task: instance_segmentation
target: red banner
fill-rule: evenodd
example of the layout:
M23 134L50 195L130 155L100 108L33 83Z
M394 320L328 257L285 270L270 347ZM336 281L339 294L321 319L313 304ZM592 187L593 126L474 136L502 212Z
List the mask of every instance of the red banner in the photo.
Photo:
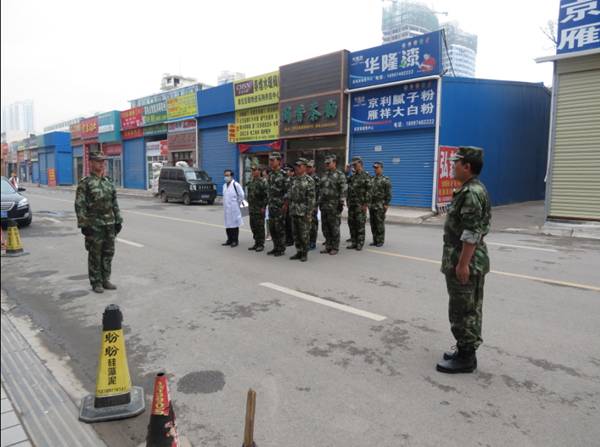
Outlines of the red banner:
M439 146L438 165L437 194L437 204L438 208L442 207L451 202L454 190L460 186L460 183L454 179L454 164L450 161L450 157L455 154L459 147L443 146Z
M81 122L74 124L69 127L69 130L71 134L71 140L76 140L81 139Z
M105 156L117 156L121 155L122 149L122 148L121 144L117 143L118 144L103 144L102 146L103 152Z
M120 113L121 130L126 130L138 128L143 126L143 107L134 107L136 108L129 109Z
M182 150L191 151L196 151L196 140L197 134L196 130L186 132L181 132L170 134L168 134L168 146L170 152L177 151L184 151Z
M281 149L281 142L282 141L278 140L271 143L265 144L251 145L253 144L243 144L239 143L238 148L241 153L244 153L251 149L255 147L258 147L265 150L280 151Z
M159 142L160 154L161 156L168 157L169 150L168 141L169 140L162 140Z
M142 128L135 128L137 129L122 130L121 135L123 140L127 140L132 139L139 138L144 136L144 129Z
M168 131L169 133L173 132L186 131L190 129L195 129L196 127L196 120L194 119L189 119L187 120L179 121L171 123L168 124Z
M56 187L57 186L56 179L56 173L54 168L50 168L47 170L48 182L48 186L52 187Z
M98 117L93 117L86 119L82 120L80 124L81 126L81 138L86 139L92 139L98 137Z
M89 153L89 147L88 145L84 145L83 154L83 174L84 176L88 176L90 172Z

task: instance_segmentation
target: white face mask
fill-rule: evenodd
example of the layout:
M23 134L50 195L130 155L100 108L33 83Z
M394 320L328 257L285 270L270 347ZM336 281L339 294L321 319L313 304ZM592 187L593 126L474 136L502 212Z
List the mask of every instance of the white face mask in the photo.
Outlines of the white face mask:
M225 182L228 183L232 180L232 177L230 176L225 176L224 179Z

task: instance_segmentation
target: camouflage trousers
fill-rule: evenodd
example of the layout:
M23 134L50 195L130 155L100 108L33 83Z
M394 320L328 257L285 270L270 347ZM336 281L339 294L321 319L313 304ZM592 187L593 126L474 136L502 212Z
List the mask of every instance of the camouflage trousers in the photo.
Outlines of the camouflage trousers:
M250 225L254 240L256 246L259 246L263 247L265 242L265 224L264 213L257 211L253 211L249 213Z
M364 245L365 239L366 211L365 213L360 205L351 205L348 209L348 224L350 232L350 236L353 244L361 247Z
M269 208L269 230L272 238L273 244L273 248L278 251L285 251L286 245L285 217L281 209L273 209Z
M294 243L293 219L293 218L288 211L285 215L285 236L286 244L288 245Z
M480 274L475 275L471 275L467 284L460 284L454 272L446 274L446 283L449 296L449 319L452 332L456 340L457 347L461 349L477 349L483 341L481 337L482 325L482 307L483 301L485 276Z
M370 208L369 213L370 225L374 244L384 243L385 235L385 218L386 214L385 209L381 208Z
M110 280L111 272L111 265L115 250L115 242L116 234L113 225L104 225L106 226L93 227L94 234L85 238L85 247L88 252L88 275L92 287L99 285L101 286L104 282Z
M295 215L292 216L293 222L293 235L296 249L298 253L307 253L309 247L310 239L310 234L312 217L311 215L305 216L307 215Z
M310 244L312 245L316 244L317 239L318 235L318 221L317 212L313 212L311 216L310 237Z
M336 211L325 211L321 210L321 225L323 234L325 238L325 247L330 250L332 249L339 250L340 238L340 230L341 216L340 212Z

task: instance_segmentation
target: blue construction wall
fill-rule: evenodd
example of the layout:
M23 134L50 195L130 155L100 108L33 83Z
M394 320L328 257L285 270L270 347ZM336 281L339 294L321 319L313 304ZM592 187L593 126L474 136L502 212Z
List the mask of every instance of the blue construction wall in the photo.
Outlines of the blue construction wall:
M231 112L234 112L233 87L232 83L226 84L197 92L198 116L203 117Z
M45 147L38 148L39 172L39 181L43 184L48 184L47 170L53 168L55 169L57 185L73 185L73 150L71 146L71 140L70 133L66 132L52 132L47 134L42 135L41 141Z
M484 148L484 166L481 178L487 187L494 205L544 199L545 191L544 179L546 168L550 112L550 92L541 84L478 79L443 77L440 136L439 144L449 146L471 145Z
M123 161L124 185L125 188L141 189L146 189L146 162L144 138L136 138L138 139L127 140L123 141L123 149L122 153Z

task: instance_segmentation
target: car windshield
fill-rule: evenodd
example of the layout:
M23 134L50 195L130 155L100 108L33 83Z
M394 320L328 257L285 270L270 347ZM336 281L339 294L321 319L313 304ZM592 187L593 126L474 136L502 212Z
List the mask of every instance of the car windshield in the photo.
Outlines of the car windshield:
M201 171L185 171L185 176L187 180L197 180L208 181L209 179L208 175L205 172Z
M1 193L4 194L10 194L15 192L15 190L12 186L7 180L3 179L1 181Z

